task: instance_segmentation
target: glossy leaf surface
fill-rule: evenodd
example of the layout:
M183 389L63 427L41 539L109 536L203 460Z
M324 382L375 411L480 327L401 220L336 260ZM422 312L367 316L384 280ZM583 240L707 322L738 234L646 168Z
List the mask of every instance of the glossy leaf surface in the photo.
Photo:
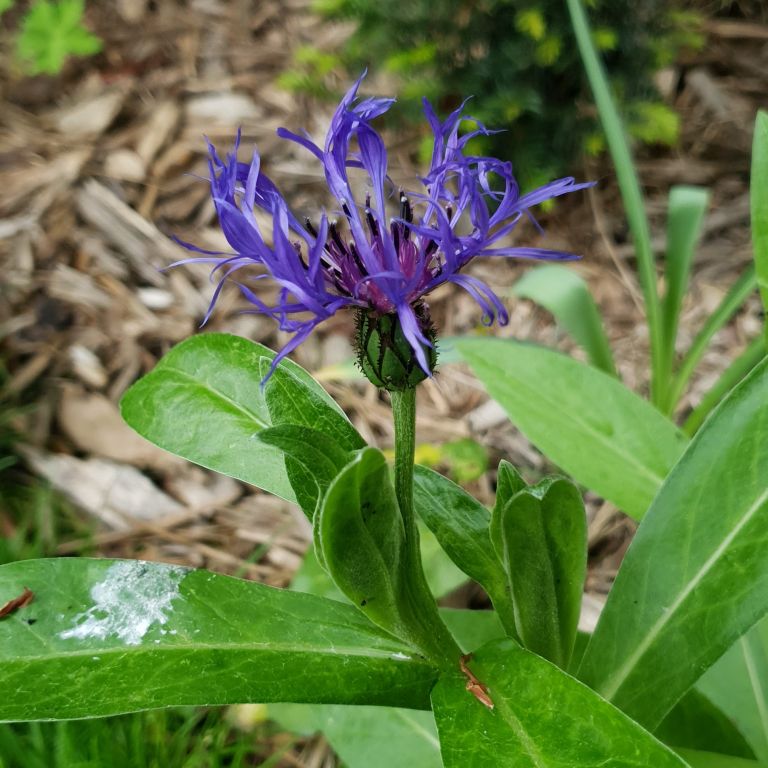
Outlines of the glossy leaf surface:
M493 711L479 701L466 688L466 679L463 674L443 675L433 690L432 699L445 768L596 768L601 765L628 768L683 768L685 763L639 726L588 688L543 659L521 648L510 639L490 643L474 654L470 664L471 671L486 686L494 704Z
M489 393L505 410L514 424L547 456L578 482L613 502L628 514L638 519L642 517L661 483L683 451L687 441L677 427L646 401L606 374L549 349L510 340L470 338L456 341L456 346Z
M34 592L34 601L0 621L0 720L17 720L100 716L148 708L178 705L206 705L283 700L396 705L426 708L436 671L413 655L408 647L376 627L351 606L203 571L146 562L67 558L19 562L0 567L0 601L17 596L26 585Z
M278 426L264 429L258 435L259 442L276 447L284 453L286 470L298 503L311 522L316 509L332 481L350 460L352 452L346 450L324 433L306 426L284 423Z
M496 507L493 514L501 519L494 529L493 544L504 566L513 600L517 632L524 646L567 670L575 642L586 573L587 547L586 515L580 493L572 483L562 478L556 478L519 492L500 509Z
M179 344L160 360L154 370L134 384L126 393L121 402L122 415L128 424L144 437L162 448L200 465L247 482L291 501L295 500L280 449L257 440L259 432L273 424L260 383L261 358L273 360L275 353L263 346L239 337L225 334L200 334ZM289 360L280 363L306 388L315 407L324 404L339 417L345 418L336 404L308 373Z
M513 286L513 293L518 296L529 299L541 305L551 313L561 325L587 353L591 364L609 374L615 376L616 372L612 352L603 325L599 310L585 281L572 269L559 265L544 265L530 270Z
M662 487L630 546L579 670L579 677L644 725L654 729L674 704L732 644L768 611L768 439L768 359L733 390L704 425Z

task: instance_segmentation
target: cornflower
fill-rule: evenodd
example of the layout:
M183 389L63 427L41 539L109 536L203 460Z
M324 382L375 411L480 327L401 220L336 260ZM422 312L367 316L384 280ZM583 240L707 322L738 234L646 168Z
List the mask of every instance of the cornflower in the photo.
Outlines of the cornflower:
M333 116L322 148L308 138L280 127L277 135L300 144L321 163L329 190L340 206L333 218L321 211L316 221L297 219L275 185L261 169L261 158L255 150L249 163L238 162L239 130L233 150L223 160L208 141L211 193L223 233L232 249L231 253L207 251L179 240L184 247L204 255L175 263L202 262L214 264L211 277L218 280L204 323L209 318L224 285L243 269L258 265L262 270L249 279L271 279L281 288L273 304L264 303L241 278L234 281L255 312L275 319L281 329L294 335L276 356L267 378L281 359L298 347L317 325L346 307L358 311L358 344L361 368L376 385L391 389L408 388L432 373L435 362L435 336L424 297L443 283L454 283L468 292L480 306L484 325L509 322L503 303L485 282L462 271L474 259L482 256L563 261L578 258L567 252L499 244L525 215L537 225L529 209L545 201L592 185L564 177L522 195L510 162L468 153L471 139L495 133L464 113L465 102L441 123L427 99L423 100L425 115L434 136L431 161L420 191L397 190L397 215L388 219L388 201L393 191L387 172L387 149L371 122L389 110L394 98L356 98L364 73L344 95ZM362 204L354 199L348 169L364 169L371 187ZM272 218L271 244L263 232L253 212L258 208ZM475 128L460 135L460 124L468 119Z

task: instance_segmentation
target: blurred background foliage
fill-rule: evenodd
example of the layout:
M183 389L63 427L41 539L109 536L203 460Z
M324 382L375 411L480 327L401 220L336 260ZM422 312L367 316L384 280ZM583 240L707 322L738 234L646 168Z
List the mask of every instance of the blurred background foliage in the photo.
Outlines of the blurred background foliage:
M560 0L415 0L407 4L396 0L315 0L315 10L329 19L353 23L353 31L341 49L330 53L307 45L296 52L294 67L283 74L280 82L291 90L336 98L330 77L341 68L355 74L364 67L395 76L402 106L400 113L407 121L421 118L420 97L426 95L443 112L458 105L466 94L474 96L469 112L488 127L506 129L504 133L479 141L476 150L511 158L524 187L567 173L581 153L600 154L605 144L587 93L586 81L572 36L566 5ZM598 50L602 52L632 135L641 142L674 145L678 134L678 115L663 102L653 80L656 72L673 62L682 50L703 47L702 17L696 9L666 0L590 0L588 4Z

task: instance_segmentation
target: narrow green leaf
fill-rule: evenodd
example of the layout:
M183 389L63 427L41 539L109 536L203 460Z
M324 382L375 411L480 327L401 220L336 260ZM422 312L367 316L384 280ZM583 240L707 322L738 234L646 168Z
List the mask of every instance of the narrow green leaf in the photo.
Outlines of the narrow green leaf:
M589 22L580 0L567 0L571 21L578 46L598 111L615 169L621 195L635 249L640 281L643 291L651 345L652 383L652 401L658 404L662 384L660 380L663 351L663 339L659 298L656 286L656 267L643 195L637 175L626 133L612 95L607 75L593 43Z
M126 393L121 402L122 415L128 424L145 438L167 450L200 465L247 482L291 501L296 500L286 472L282 450L258 441L258 433L272 424L264 393L260 385L260 358L273 360L275 353L263 346L239 337L225 334L200 334L179 344L160 360L154 370L134 384ZM341 410L308 373L288 359L280 364L306 386L310 394L343 417Z
M505 410L514 424L547 456L577 481L613 502L628 514L638 519L642 517L664 478L684 450L687 440L674 424L647 402L608 375L552 350L511 340L468 338L455 342L459 351L491 395Z
M414 589L410 573L404 568L406 536L395 492L384 455L379 450L368 447L359 452L330 485L315 520L315 547L319 560L348 599L376 624L432 658L441 658L452 643L445 626L440 622L433 597Z
M507 575L514 608L517 632L525 647L567 670L574 646L586 573L587 545L586 515L580 493L572 483L564 479L551 479L534 488L521 491L506 503L498 515L501 519L497 527L500 534L493 541L497 554L502 560Z
M668 209L666 265L665 273L666 291L661 304L665 355L663 376L665 383L672 372L675 356L675 347L679 316L684 296L687 290L695 248L700 236L705 212L709 203L709 194L706 189L688 186L675 186L670 189ZM675 402L667 402L667 412L672 412Z
M252 701L307 701L428 707L428 693L437 673L405 645L377 628L352 607L313 596L290 592L207 572L145 562L66 558L19 562L0 567L0 602L18 596L26 585L34 592L34 600L0 622L0 721L101 716L142 709L180 705L216 705Z
M555 264L537 267L528 271L513 287L513 293L518 296L529 299L541 305L553 315L559 323L587 352L591 364L613 376L617 375L611 350L598 308L585 281L574 270Z
M768 619L764 619L729 649L707 672L697 684L698 688L729 716L731 717L749 742L761 763L768 764Z
M768 112L760 110L757 115L754 131L750 187L751 221L752 238L758 285L766 311L768 312ZM768 324L766 324L766 342L768 345Z
M463 674L443 675L433 690L432 699L445 768L458 768L594 768L598 766L673 768L684 768L684 762L624 714L555 666L508 640L490 642L474 655L469 665L474 675L487 687L495 709L489 709L467 690L467 679Z
M579 670L579 677L648 728L655 728L683 693L742 635L768 611L768 558L764 557L768 536L768 439L768 359L732 391L704 425L665 482L638 531L625 558Z
M751 759L756 755L731 719L707 697L694 687L674 707L654 732L656 737L679 752L682 748Z
M694 339L690 347L681 361L679 369L670 387L670 393L668 399L671 408L678 402L690 378L704 354L712 338L730 319L742 305L746 299L755 289L755 272L751 264L731 287L716 309L707 319L704 325Z

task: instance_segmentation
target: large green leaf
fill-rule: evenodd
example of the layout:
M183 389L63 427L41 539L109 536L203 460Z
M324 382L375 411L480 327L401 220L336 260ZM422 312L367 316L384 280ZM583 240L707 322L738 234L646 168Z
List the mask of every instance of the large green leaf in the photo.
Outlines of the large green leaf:
M276 353L263 346L239 337L225 334L201 334L180 343L158 362L154 370L134 384L126 393L121 402L122 415L129 425L148 440L171 452L203 466L245 481L291 501L296 500L286 472L282 450L257 440L260 431L273 425L261 383L260 362L263 358L272 360ZM309 374L291 361L285 360L280 364L306 387L307 401L317 413L325 406L328 419L318 421L316 428L332 423L338 431L338 418L345 418L339 408ZM293 386L290 396L297 397L298 387Z
M673 423L611 376L549 349L510 340L470 338L456 341L457 348L494 399L505 409L513 423L547 456L577 481L613 502L628 514L636 518L642 517L664 478L684 450L687 440Z
M445 768L596 768L601 765L628 768L682 768L685 763L628 717L585 686L543 659L521 648L510 639L490 643L475 653L469 665L472 672L487 689L495 708L490 710L467 690L467 679L460 673L442 676L431 694Z
M764 619L730 648L722 658L702 677L697 686L729 716L733 719L747 739L759 759L768 766L768 619Z
M654 729L679 698L742 635L768 611L768 439L768 359L733 390L704 425L662 487L638 531L627 554L578 672L582 679L645 726Z
M537 486L520 491L501 507L495 506L493 514L501 520L492 526L494 547L504 566L513 603L517 631L523 646L567 670L575 642L587 565L587 524L583 502L576 485L563 478L548 478Z
M613 376L617 375L610 346L606 335L598 308L585 281L573 270L560 265L550 264L530 269L512 288L515 295L532 300L546 308L572 337L585 349L592 365Z
M34 601L0 622L0 721L99 716L170 705L213 705L253 701L305 701L377 704L426 708L436 672L405 645L376 627L352 607L309 595L290 592L207 572L145 562L70 558L19 562L0 567L0 602L18 596L26 585L34 592Z
M757 279L764 306L768 312L768 112L759 111L756 119L753 142L750 190L751 212L751 228ZM766 328L766 341L768 344L768 322Z

